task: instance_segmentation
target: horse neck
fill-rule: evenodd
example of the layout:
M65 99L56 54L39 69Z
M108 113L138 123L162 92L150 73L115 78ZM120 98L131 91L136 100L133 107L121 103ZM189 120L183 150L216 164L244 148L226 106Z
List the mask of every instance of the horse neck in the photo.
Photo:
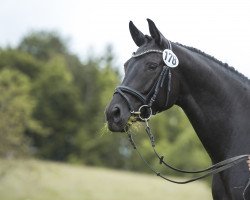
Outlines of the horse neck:
M232 152L234 149L241 148L234 143L235 139L238 135L243 138L244 126L248 126L249 131L249 122L242 120L242 118L248 119L250 109L244 110L250 99L249 92L249 84L244 82L238 75L230 70L219 62L201 53L193 51L184 47L175 45L174 50L179 58L180 60L180 64L176 70L176 73L180 81L180 91L177 103L183 109L204 146L211 158L215 162L224 159L231 154L236 154L240 152ZM243 128L238 128L243 126Z

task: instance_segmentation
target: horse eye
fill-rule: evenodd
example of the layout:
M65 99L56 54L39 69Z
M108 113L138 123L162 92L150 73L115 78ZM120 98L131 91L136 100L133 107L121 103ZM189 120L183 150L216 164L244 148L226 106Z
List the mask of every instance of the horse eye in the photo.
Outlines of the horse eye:
M146 67L147 65L147 70L152 71L154 71L158 66L158 64L154 63L147 63Z

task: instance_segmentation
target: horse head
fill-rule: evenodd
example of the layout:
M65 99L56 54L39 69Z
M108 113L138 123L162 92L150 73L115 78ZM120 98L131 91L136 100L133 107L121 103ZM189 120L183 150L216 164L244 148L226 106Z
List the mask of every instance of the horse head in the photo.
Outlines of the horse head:
M125 76L120 86L117 87L113 97L105 112L109 129L114 132L123 132L127 127L127 123L131 115L138 114L135 120L143 120L151 116L151 112L155 114L171 107L176 102L178 95L178 76L174 73L175 69L166 66L163 58L165 49L171 49L171 42L164 37L151 19L147 19L149 26L150 36L144 35L141 31L137 29L133 22L129 22L129 27L132 38L135 43L139 48L137 50L132 56L124 65ZM171 61L171 58L167 59Z

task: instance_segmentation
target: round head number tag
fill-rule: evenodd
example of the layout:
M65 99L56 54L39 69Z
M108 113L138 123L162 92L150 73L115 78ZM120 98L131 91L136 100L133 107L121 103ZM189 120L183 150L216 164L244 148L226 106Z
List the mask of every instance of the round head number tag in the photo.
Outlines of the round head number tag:
M179 61L177 57L173 52L173 51L169 49L165 49L163 52L163 60L168 67L174 68L178 66L179 62Z

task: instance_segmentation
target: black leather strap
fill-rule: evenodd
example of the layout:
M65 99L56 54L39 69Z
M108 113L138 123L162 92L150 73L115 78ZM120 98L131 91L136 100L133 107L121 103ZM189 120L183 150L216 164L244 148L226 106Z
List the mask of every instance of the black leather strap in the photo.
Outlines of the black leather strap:
M128 97L124 94L120 88L116 88L115 93L113 94L117 93L123 97L128 105L130 111L133 111L134 109Z
M142 95L141 93L137 91L132 88L125 86L121 86L123 85L119 86L115 89L117 90L118 89L122 91L132 95L133 96L134 96L138 99L144 104L146 104L146 96Z
M126 133L128 134L129 140L133 147L137 152L139 156L152 172L153 172L158 176L170 182L178 184L185 184L199 180L209 176L212 175L216 174L232 167L242 162L243 161L247 160L249 155L244 155L236 156L220 162L204 170L201 170L193 172L184 170L180 170L171 166L170 168L169 166L171 165L167 165L170 169L180 172L187 173L202 173L202 174L194 178L184 181L178 181L168 178L160 172L156 170L147 162L138 149L134 140L131 133L127 132ZM249 186L250 182L250 179L244 191L243 196ZM163 158L164 157L159 157L160 161L160 165L162 163L164 163Z
M167 87L166 102L164 106L163 105L164 108L167 107L168 103L169 96L171 84L171 73L169 67L165 66L163 66L163 68L157 80L152 88L147 95L144 95L140 92L130 87L121 85L116 88L114 94L118 93L119 94L124 98L128 105L131 113L132 113L136 110L133 109L133 106L130 99L129 98L126 94L129 94L138 99L142 104L143 105L148 105L150 108L156 100L158 94L161 88L163 88L166 78L167 80ZM155 113L161 111L159 110L155 111L153 112Z

